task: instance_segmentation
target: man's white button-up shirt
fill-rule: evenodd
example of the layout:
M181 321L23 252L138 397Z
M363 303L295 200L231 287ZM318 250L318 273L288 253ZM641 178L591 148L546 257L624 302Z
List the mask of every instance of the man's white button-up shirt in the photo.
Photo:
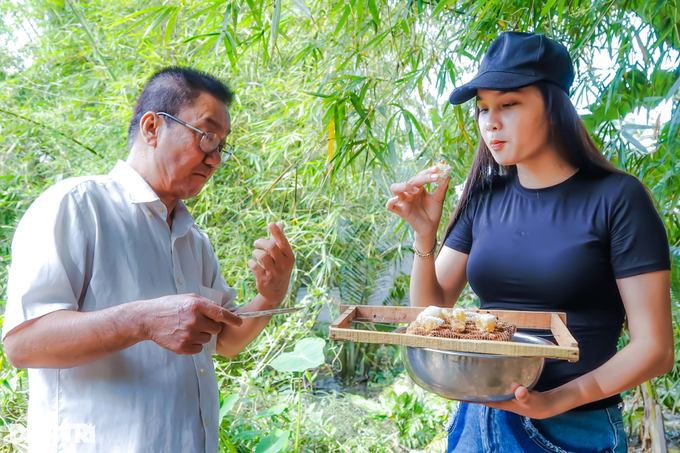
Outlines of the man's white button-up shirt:
M25 213L14 235L3 336L22 323L57 310L94 311L133 301L146 300L168 295L196 293L232 310L236 292L223 280L218 260L208 238L195 224L185 205L178 201L171 230L166 221L167 211L158 197L142 177L126 163L119 161L109 175L67 179L53 186L40 196ZM212 358L217 340L214 334L211 342L203 346L203 352L193 355L178 355L150 341L145 341L86 365L65 369L29 369L28 437L30 453L99 452L151 453L156 452L218 452L219 396Z

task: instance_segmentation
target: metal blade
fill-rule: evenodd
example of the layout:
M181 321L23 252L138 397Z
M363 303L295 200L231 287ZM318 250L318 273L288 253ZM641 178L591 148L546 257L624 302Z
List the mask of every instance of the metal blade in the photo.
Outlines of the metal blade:
M289 308L269 310L259 311L253 312L235 313L243 319L269 316L290 313L298 311L302 309L302 307L298 307L296 308Z

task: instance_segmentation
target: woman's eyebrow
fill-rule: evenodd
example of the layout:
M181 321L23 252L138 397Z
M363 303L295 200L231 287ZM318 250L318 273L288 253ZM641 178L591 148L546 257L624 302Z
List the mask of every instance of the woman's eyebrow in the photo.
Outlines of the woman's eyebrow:
M501 94L499 95L504 95L510 93L515 93L520 92L520 89L518 88L513 88L515 89L498 90ZM481 96L477 95L477 102L483 101L484 100Z

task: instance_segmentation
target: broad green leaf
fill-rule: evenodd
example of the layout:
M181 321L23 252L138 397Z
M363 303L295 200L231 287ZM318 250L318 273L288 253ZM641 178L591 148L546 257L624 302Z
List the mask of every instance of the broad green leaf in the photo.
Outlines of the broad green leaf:
M325 345L325 340L318 338L306 338L299 341L292 352L283 353L276 357L270 364L274 369L280 372L302 372L306 370L320 366L324 363L324 358L323 349Z
M233 436L233 440L249 440L254 439L259 437L263 434L270 432L270 430L266 430L262 429L263 430L249 430L240 432Z
M226 414L232 409L235 404L239 399L239 394L230 394L224 398L220 407L219 412L219 416L220 424Z
M255 449L255 453L277 453L283 450L287 443L291 433L288 429L279 434L275 433L267 436L260 441Z
M288 407L288 405L281 403L259 412L255 415L255 419L260 419L265 417L269 417L273 415L278 415L284 412Z

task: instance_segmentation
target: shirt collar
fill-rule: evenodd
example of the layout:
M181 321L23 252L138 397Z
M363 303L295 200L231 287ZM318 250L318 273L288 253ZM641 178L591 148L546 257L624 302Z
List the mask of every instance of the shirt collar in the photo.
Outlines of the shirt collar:
M133 203L149 203L161 200L158 196L140 174L124 161L118 160L116 165L109 175L115 180L121 184L127 193Z
M122 160L118 160L117 164L110 173L110 177L119 182L127 193L132 203L148 204L149 203L161 202L158 196L140 174L128 164ZM195 223L193 217L184 203L179 199L174 210L172 233L174 237L181 237L185 235Z

